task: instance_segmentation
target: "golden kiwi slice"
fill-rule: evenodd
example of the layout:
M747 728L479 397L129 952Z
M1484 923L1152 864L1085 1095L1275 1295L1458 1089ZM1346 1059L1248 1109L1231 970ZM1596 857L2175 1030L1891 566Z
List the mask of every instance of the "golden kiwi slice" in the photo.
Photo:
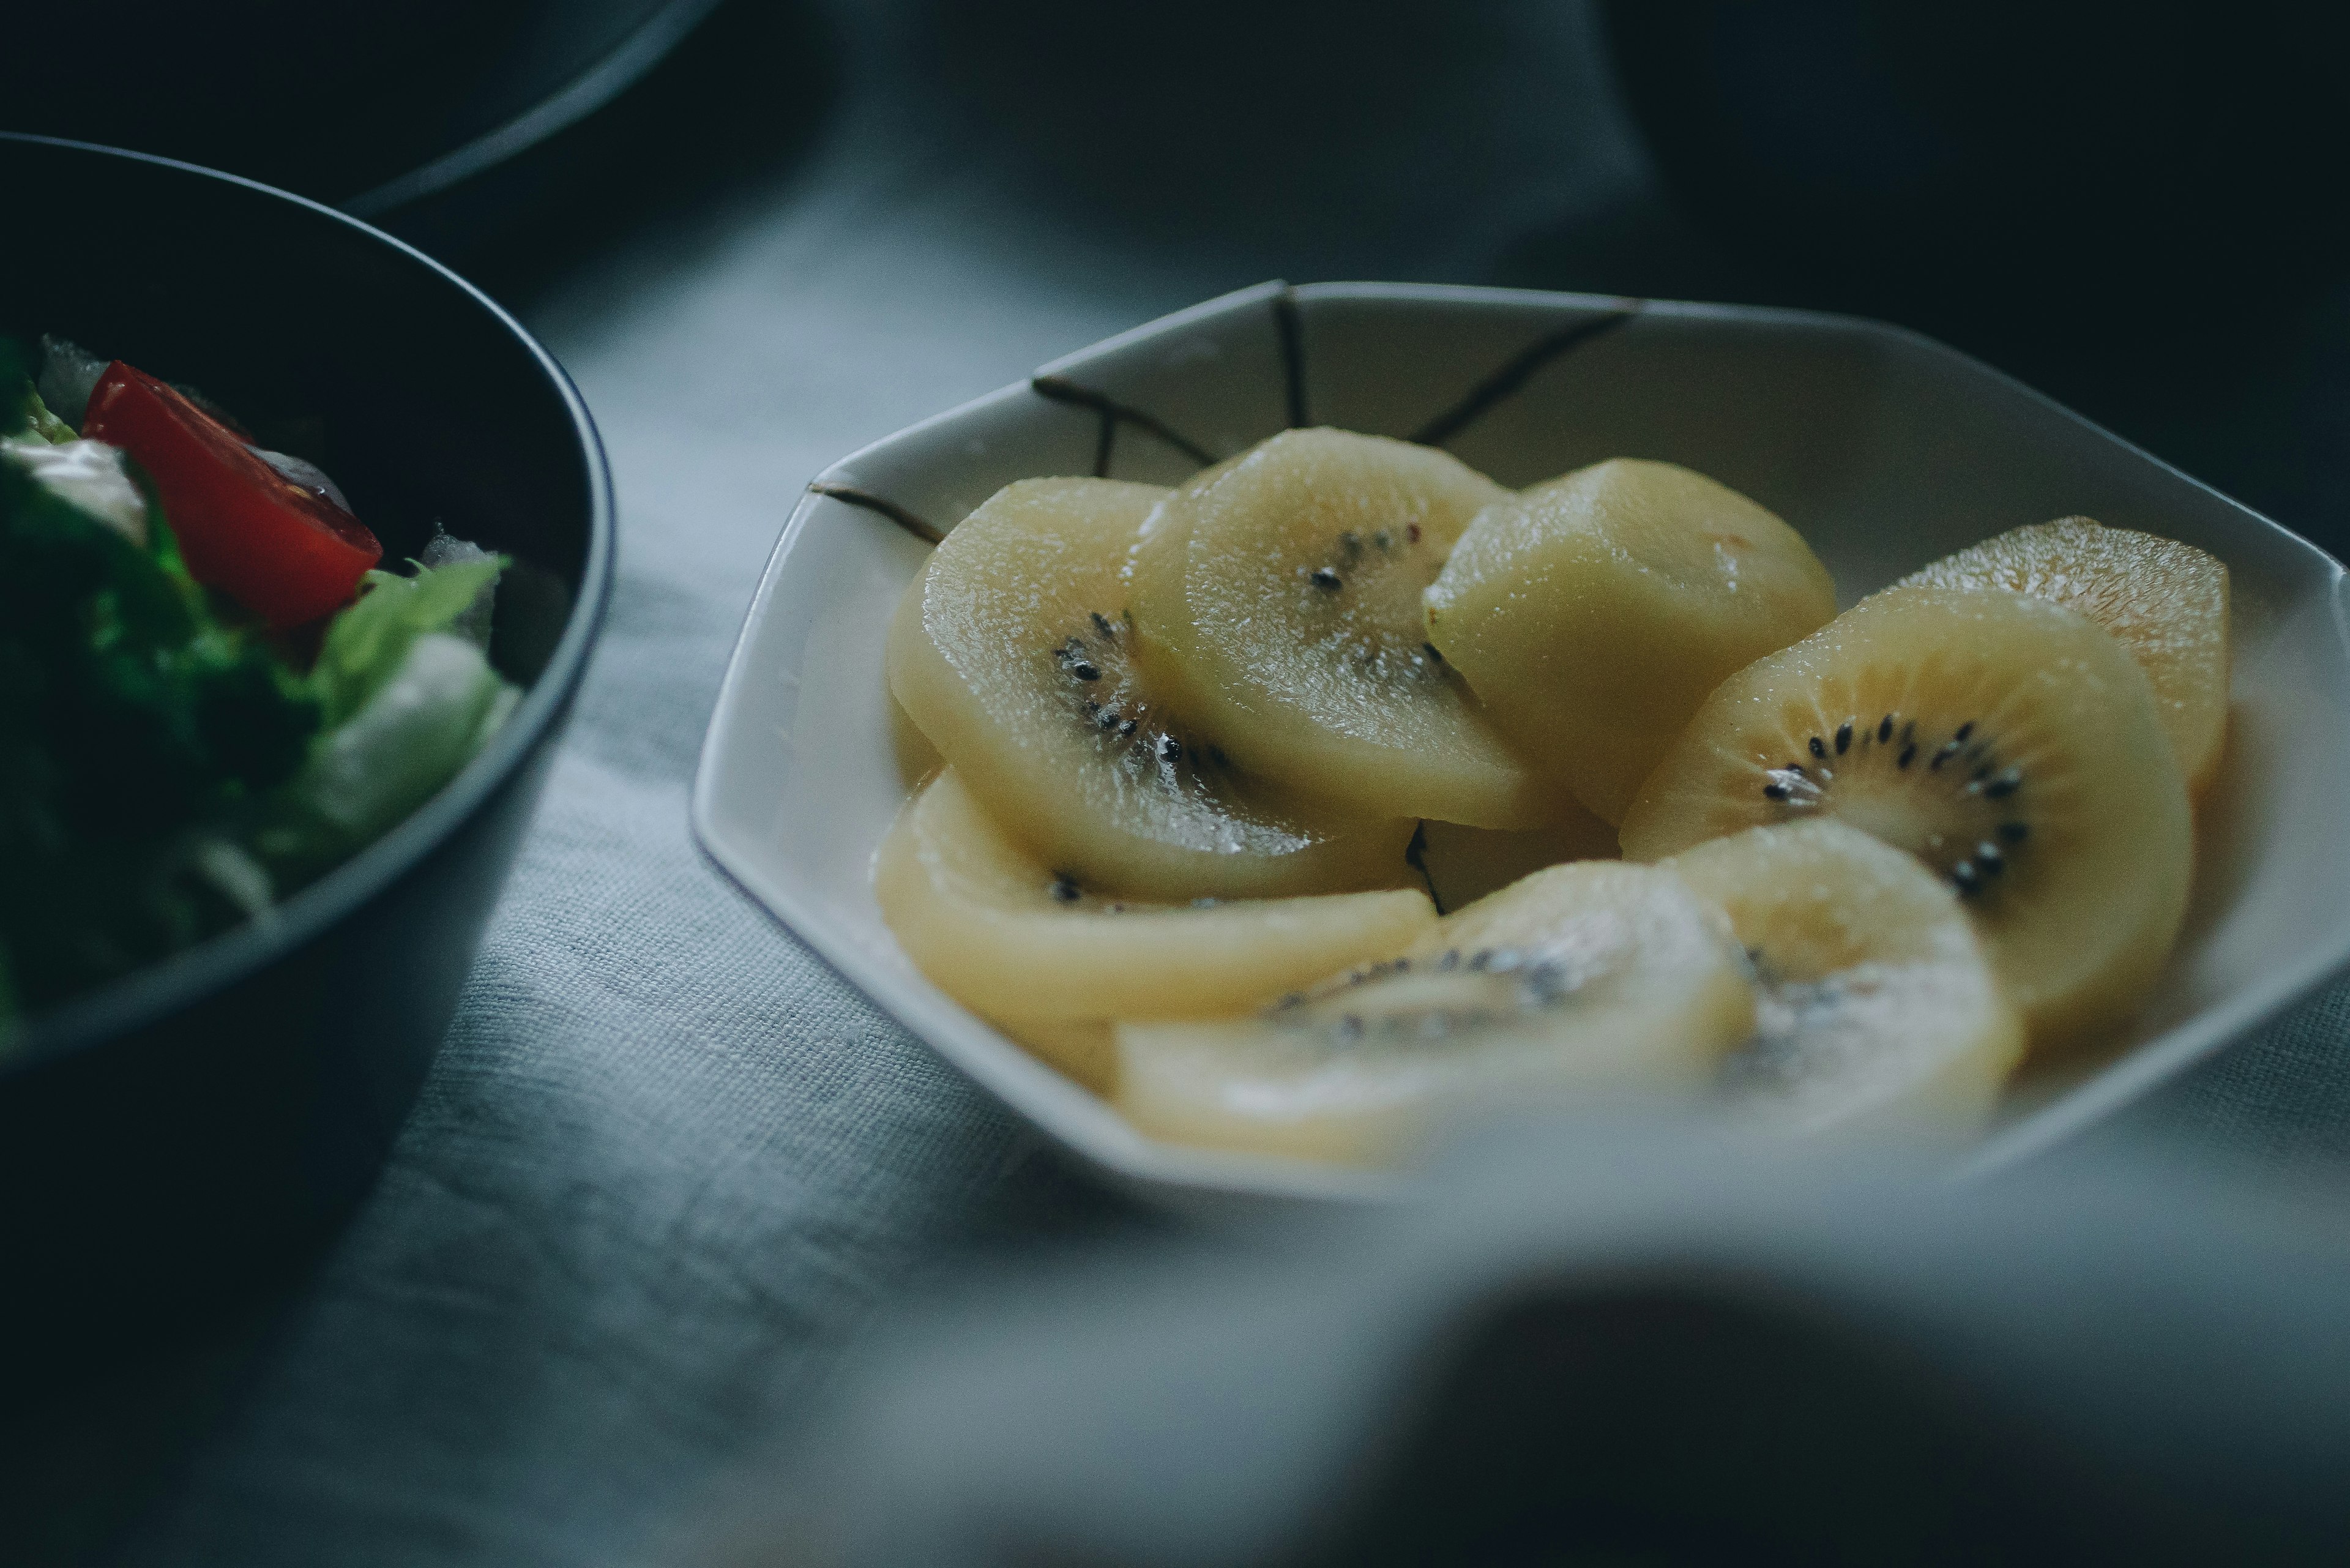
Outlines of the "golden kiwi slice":
M1958 588L1999 587L2052 600L2087 617L2118 639L2146 671L2191 793L2199 795L2216 774L2226 735L2230 659L2229 575L2225 566L2205 552L2176 541L2074 516L2014 529L1941 560L1907 579L1904 584Z
M1141 902L1105 896L1028 855L991 821L951 767L940 773L903 810L875 857L874 890L885 919L918 968L956 1000L986 1017L1017 1026L1125 1018L1208 1016L1242 1012L1351 962L1395 950L1435 922L1429 898L1416 889L1187 905Z
M999 822L1047 865L1089 886L1168 898L1268 896L1399 885L1411 822L1299 804L1233 765L1224 750L1196 731L1136 664L1122 570L1141 523L1167 493L1154 487L1093 479L1036 479L1008 485L950 533L902 600L889 629L886 659L889 683L900 704Z
M1509 493L1444 452L1383 438L1321 429L1286 431L1180 486L1150 522L1133 556L1133 606L1146 669L1242 765L1363 814L1414 815L1501 828L1532 826L1555 815L1555 787L1543 784L1482 712L1473 695L1428 643L1420 596L1476 512Z
M1424 597L1430 640L1464 678L1495 722L1534 759L1559 777L1602 819L1619 823L1635 790L1713 687L1743 666L1815 630L1836 614L1834 582L1801 536L1771 511L1704 475L1670 463L1618 458L1577 471L1488 507L1463 535Z
M1858 829L1826 817L1762 827L1702 844L1662 863L1725 910L1755 970L1758 996L1755 1040L1725 1063L1725 1078L1745 1106L1788 1130L1809 1133L1834 1127L1960 1135L1981 1128L2023 1048L2022 1023L2004 999L1968 915L1951 888L1910 856Z
M2166 956L2182 919L2191 868L2191 821L2186 789L2145 674L2117 641L2086 618L2052 602L2003 590L1902 587L1868 599L1811 637L1733 675L1709 698L1642 787L1618 833L1627 857L1653 861L1750 826L1833 816L1911 853L1961 895L2009 997L2025 1016L2036 1045L2056 1044L2119 1020L2135 1007Z
M1751 1033L1755 1008L1744 962L1721 914L1669 872L1617 861L1553 867L1448 917L1394 956L1292 996L1244 1021L1118 1025L1116 1105L1143 1132L1170 1141L1345 1160L1374 1159L1443 1113L1562 1093L1698 1092L1712 1079L1724 1054Z
M1052 1022L991 1020L996 1028L1035 1057L1097 1096L1108 1096L1116 1083L1115 1026L1107 1021L1092 1020Z

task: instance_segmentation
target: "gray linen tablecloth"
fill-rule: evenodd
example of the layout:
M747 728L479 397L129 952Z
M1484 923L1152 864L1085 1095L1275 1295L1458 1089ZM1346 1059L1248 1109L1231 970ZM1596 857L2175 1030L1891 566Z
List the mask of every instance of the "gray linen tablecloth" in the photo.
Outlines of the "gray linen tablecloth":
M1138 88L1085 48L1082 6L838 5L831 59L775 62L774 119L816 127L752 174L696 194L509 296L580 383L608 441L623 515L619 589L575 722L438 1065L374 1196L309 1276L195 1352L12 1419L5 1501L19 1562L607 1563L650 1557L806 1405L845 1342L886 1309L948 1291L956 1261L1167 1224L1087 1184L741 898L698 855L685 822L688 783L719 678L765 555L806 477L861 443L1023 375L1040 361L1194 300L1272 275L1553 282L1665 291L1624 257L1672 231L1597 71L1580 10L1523 0L1433 21L1447 7L1382 8L1350 39L1225 3L1170 26L1173 66ZM2350 1003L2340 994L2186 1080L2133 1118L2140 1129L2293 1168L2350 1156ZM1298 135L1297 91L1404 101L1368 138L1340 117ZM2344 422L2340 396L2309 414L2314 446Z

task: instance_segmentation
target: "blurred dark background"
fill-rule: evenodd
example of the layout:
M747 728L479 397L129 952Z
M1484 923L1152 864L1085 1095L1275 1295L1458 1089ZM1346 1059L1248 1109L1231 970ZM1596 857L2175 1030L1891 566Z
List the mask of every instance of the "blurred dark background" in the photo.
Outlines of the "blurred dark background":
M1950 338L2341 554L2350 550L2350 286L2345 286L2345 26L2337 9L2272 0L1933 4L1825 0L1493 0L1475 5L1253 0L1123 7L1068 0L220 0L207 6L56 0L11 10L0 55L0 125L172 154L280 183L388 226L484 284L547 341L581 383L611 449L623 509L622 579L564 762L437 1071L370 1202L343 1237L167 1343L123 1345L0 1413L0 1562L603 1563L639 1560L799 1417L846 1343L885 1312L954 1296L962 1272L1173 1226L1076 1174L716 882L684 836L685 781L757 566L804 478L854 448L1151 316L1270 276L1443 281L1858 309ZM2149 1101L2120 1132L2331 1180L2350 1170L2350 1075L2311 1073L2342 1033L2338 1010L2276 1047L2250 1046ZM169 267L172 241L130 213L120 233ZM39 245L39 214L16 212L0 243Z
M1257 0L1127 8L1068 0L899 0L837 8L790 0L416 0L325 7L278 0L96 7L71 2L26 9L0 61L0 123L169 154L250 174L377 220L516 296L596 247L744 177L774 179L837 127L844 90L887 102L902 127L1053 224L1228 282L1363 275L1803 305L1856 311L1913 325L1981 354L2262 508L2326 534L2349 496L2329 457L2345 420L2345 315L2350 24L2339 8L2274 0L1520 0L1474 6Z

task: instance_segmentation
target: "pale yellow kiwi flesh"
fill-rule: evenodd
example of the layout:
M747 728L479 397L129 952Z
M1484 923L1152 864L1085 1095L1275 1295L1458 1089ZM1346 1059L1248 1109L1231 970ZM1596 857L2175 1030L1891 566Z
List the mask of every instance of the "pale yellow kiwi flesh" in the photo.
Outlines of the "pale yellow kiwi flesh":
M1715 685L1745 665L1815 630L1835 614L1834 581L1796 531L1757 503L1700 473L1670 463L1617 458L1576 471L1486 508L1464 534L1424 597L1430 640L1467 680L1495 722L1604 820L1619 823L1637 788Z
M2199 795L2218 771L2227 729L2230 658L2229 574L2224 565L2207 553L2182 543L2075 516L2014 529L1943 559L1905 580L1906 584L1958 588L1999 587L2052 600L2085 616L2116 637L2147 673L2164 724L2194 794Z
M889 630L885 663L895 697L1002 826L1049 867L1090 886L1165 898L1274 896L1399 885L1409 874L1401 855L1414 825L1328 805L1305 805L1240 768L1170 705L1133 659L1123 568L1141 523L1166 493L1154 487L1089 479L1038 479L1008 485L951 532L901 601Z
M1150 521L1134 554L1133 604L1146 667L1240 765L1363 814L1399 814L1495 827L1530 826L1556 815L1555 791L1531 770L1427 642L1420 597L1472 516L1509 493L1445 452L1387 439L1321 429L1285 431L1180 486Z
M1832 817L1761 827L1704 843L1664 862L1702 896L1722 906L1754 965L1759 995L1756 1039L1730 1061L1726 1075L1742 1106L1783 1129L1962 1137L1982 1127L2024 1047L2022 1023L2002 994L1970 919L1954 891L1913 857Z
M1628 858L1656 860L1754 826L1833 815L1910 853L1962 895L2008 997L2025 1015L2035 1050L2064 1044L2121 1022L2139 1005L2178 934L2191 874L2191 816L2183 779L2145 674L2118 641L2084 617L2052 602L2007 591L1903 587L1866 599L1811 637L1733 675L1709 698L1642 787L1618 833Z
M1652 867L1599 860L1550 867L1446 918L1388 960L1335 978L1244 1021L1118 1025L1117 1106L1144 1133L1169 1141L1345 1161L1375 1161L1395 1154L1437 1118L1557 1097L1699 1094L1754 1025L1754 1002L1744 962L1720 909L1698 898L1679 877Z
M991 1020L997 1029L1035 1057L1097 1096L1107 1096L1116 1084L1115 1025L1107 1021L1037 1022Z
M1056 873L1014 843L991 820L951 767L939 774L903 810L875 857L874 890L885 919L918 968L963 1006L1014 1028L1125 1018L1193 1017L1241 1012L1352 962L1393 951L1434 924L1434 911L1425 893L1409 889L1192 905L1143 902L1107 897ZM1042 1037L1081 1041L1082 1032L1043 1030Z

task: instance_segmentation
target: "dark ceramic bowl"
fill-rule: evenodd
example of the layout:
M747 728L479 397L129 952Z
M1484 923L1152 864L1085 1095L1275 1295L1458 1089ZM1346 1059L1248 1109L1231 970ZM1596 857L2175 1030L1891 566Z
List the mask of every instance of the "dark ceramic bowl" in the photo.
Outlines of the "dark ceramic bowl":
M515 321L466 283L400 243L326 208L245 181L138 154L0 134L0 185L18 220L0 254L0 315L7 330L57 332L208 392L263 436L327 465L396 559L418 550L435 520L517 560L502 592L492 659L527 693L508 724L455 781L402 824L274 913L34 1020L0 1059L0 1272L9 1281L0 1315L26 1314L81 1332L201 1297L322 1232L365 1191L447 1027L483 928L524 832L608 597L614 524L608 473L589 413L561 368ZM0 1365L37 1339L0 1339Z
M787 127L797 128L827 72L828 33L806 0L107 0L100 90L92 90L90 40L100 15L93 0L56 0L12 11L9 47L0 50L0 130L104 142L235 172L334 205L445 259L510 272L567 244L565 230L626 223L625 209L660 200ZM794 84L779 99L779 72Z

